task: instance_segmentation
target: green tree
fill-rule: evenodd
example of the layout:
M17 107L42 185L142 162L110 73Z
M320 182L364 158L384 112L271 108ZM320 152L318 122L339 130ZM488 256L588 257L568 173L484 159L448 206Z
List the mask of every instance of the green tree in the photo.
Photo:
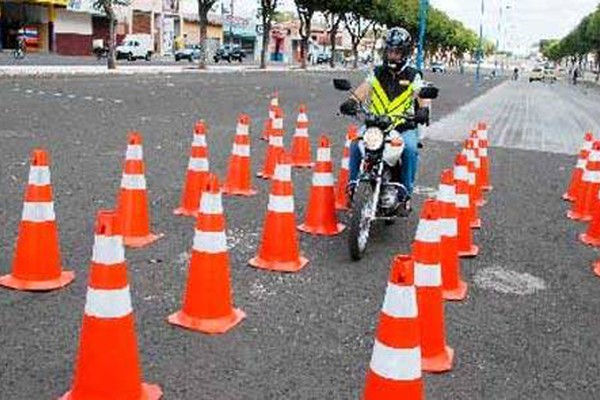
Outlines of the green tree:
M262 46L260 60L260 68L265 70L266 66L266 54L269 42L271 29L273 20L276 14L276 10L279 2L279 0L260 0L260 7L258 11L259 17L261 21L262 29Z
M306 70L306 64L308 53L312 27L312 19L316 11L320 10L323 0L295 0L296 7L300 22L299 34L301 38L301 47L300 51L301 59L301 68Z
M115 45L116 41L116 17L114 7L117 6L125 6L129 5L129 0L94 0L93 7L104 12L109 20L109 32L108 45L107 68L110 70L116 69Z
M213 7L216 4L217 0L198 0L199 27L199 34L201 50L200 55L199 64L198 69L206 69L206 61L208 48L207 43L208 15L209 12Z

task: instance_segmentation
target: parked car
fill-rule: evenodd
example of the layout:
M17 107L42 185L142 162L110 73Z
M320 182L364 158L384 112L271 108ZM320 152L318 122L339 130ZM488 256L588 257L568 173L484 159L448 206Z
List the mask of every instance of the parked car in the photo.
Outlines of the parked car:
M126 35L121 45L116 47L116 59L126 59L129 61L133 61L137 59L144 59L149 62L153 53L152 40L150 34L133 34L129 35Z
M557 81L557 79L556 72L554 68L545 68L543 73L543 77L544 81L548 81L551 83L553 83Z
M540 67L536 67L531 70L531 71L529 75L529 82L539 81L543 81L544 77L544 70Z
M222 46L218 49L213 57L215 64L222 60L229 62L233 61L237 61L241 63L246 56L244 50L239 46L232 46L226 45Z
M318 53L316 59L316 63L319 64L328 63L330 60L331 56L327 53Z
M446 73L447 69L446 70L446 65L442 62L432 62L431 67L431 71L434 73Z
M176 62L187 59L190 63L194 60L198 60L201 55L201 49L200 45L189 45L184 48L176 51L174 56Z

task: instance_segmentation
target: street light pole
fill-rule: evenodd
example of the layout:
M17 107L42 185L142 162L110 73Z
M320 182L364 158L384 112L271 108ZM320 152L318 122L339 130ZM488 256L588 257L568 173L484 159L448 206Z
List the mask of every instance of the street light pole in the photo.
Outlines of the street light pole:
M234 11L234 0L231 0L230 3L230 21L229 26L230 44L230 48L234 47L233 46L233 31Z
M417 61L416 65L417 69L421 71L423 67L424 49L425 34L426 30L427 19L427 15L429 4L429 0L420 0L419 13L419 33L418 44Z
M480 71L483 53L483 27L485 11L485 0L481 0L481 18L480 22L479 43L477 53L477 64L475 76L475 87L477 88L479 84L480 78Z

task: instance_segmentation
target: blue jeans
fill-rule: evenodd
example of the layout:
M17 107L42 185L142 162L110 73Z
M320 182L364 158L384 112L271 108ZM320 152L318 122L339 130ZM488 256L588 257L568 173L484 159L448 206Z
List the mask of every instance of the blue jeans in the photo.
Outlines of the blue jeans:
M400 177L400 181L407 189L409 195L412 195L418 167L419 156L418 145L418 130L409 130L402 133L403 138L405 142L405 148L402 157L402 163ZM351 182L356 181L359 175L362 158L361 141L356 140L351 144L350 151L350 156L349 165Z

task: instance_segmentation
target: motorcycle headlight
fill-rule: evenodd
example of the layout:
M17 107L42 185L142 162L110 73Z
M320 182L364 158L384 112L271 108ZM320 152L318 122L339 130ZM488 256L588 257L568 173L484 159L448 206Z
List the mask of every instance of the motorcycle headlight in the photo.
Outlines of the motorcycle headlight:
M363 140L365 144L365 148L369 150L376 150L380 148L383 144L384 140L384 136L382 131L378 128L374 127L367 129L363 136Z

